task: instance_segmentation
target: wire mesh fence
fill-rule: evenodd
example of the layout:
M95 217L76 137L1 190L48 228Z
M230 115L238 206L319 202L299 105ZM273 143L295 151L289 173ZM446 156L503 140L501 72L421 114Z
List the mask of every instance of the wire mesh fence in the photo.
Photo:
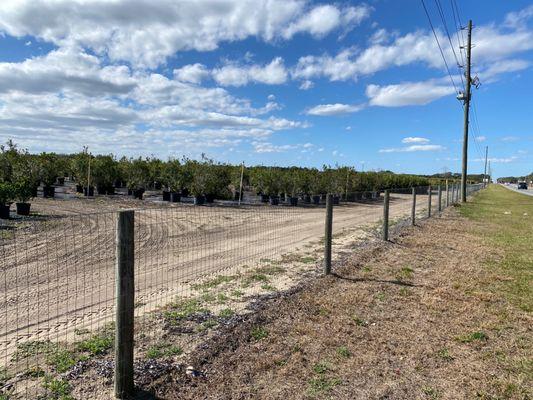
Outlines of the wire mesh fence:
M304 276L314 276L321 271L324 245L325 195L318 199L302 198L297 208L283 203L277 206L243 204L202 207L182 205L134 210L134 269L135 360L142 360L176 356L191 349L196 343L187 338L189 333L202 334L240 312L244 312L251 299L290 287ZM100 373L90 375L93 384L108 387L113 381L116 308L117 301L116 246L118 211L88 214L32 218L2 227L0 244L2 279L0 283L0 362L0 396L26 399L74 393L70 383L90 369L99 369ZM345 193L333 202L338 204L333 213L332 236L334 250L379 231L383 221L383 191ZM413 207L413 188L390 190L389 226L411 219ZM433 209L438 211L437 188L416 188L415 218L427 218L431 197ZM456 193L441 187L441 209L459 200ZM482 186L468 186L469 195Z

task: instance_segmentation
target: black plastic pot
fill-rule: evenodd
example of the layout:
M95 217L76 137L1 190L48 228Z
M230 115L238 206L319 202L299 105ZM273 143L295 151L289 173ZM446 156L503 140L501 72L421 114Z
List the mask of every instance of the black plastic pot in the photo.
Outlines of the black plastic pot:
M270 205L276 206L274 205L279 205L279 197L277 196L271 196L270 195L269 200Z
M313 195L315 196L312 196L312 201L314 205L318 205L320 204L320 200L321 196L317 195Z
M21 203L16 203L17 214L20 215L26 216L30 215L30 209L31 205L30 203L20 202Z
M83 186L81 185L76 185L76 192L79 193L83 193Z
M216 196L213 194L209 194L205 195L205 201L208 203L213 203L215 199Z
M32 197L37 197L38 193L38 185L36 186L32 189Z
M89 188L85 187L83 189L84 196L88 196L90 197L94 196L94 187L90 186Z
M311 203L311 196L309 195L304 195L303 198L304 203L309 204Z
M145 191L145 189L137 189L133 191L133 194L134 198L141 200L143 199L143 195Z
M162 193L163 201L170 201L171 199L171 192L167 191L163 191Z
M269 202L269 196L264 194L260 194L260 200L262 203L266 203Z
M181 195L184 197L188 197L190 192L188 188L182 188L181 191Z
M327 197L327 194L322 194L321 196L320 194L321 200L325 201Z
M47 186L43 187L43 197L46 198L54 198L55 196L55 187L50 186Z
M289 200L290 205L293 206L297 206L298 204L298 198L296 197L290 197Z
M194 197L194 205L201 205L205 204L206 199L205 196L201 195Z
M179 193L175 192L171 192L170 194L169 192L170 200L170 201L176 203L181 201L181 195Z
M333 196L332 201L333 199L333 205L339 205L340 201L340 197L338 196Z
M284 194L283 193L280 197L280 201L283 202L287 201L286 200L286 195Z
M65 181L65 177L58 177L57 179L58 185L63 186Z
M10 217L10 205L0 205L0 219L9 219Z
M127 192L129 196L132 196L134 194L134 190L133 189L129 189L128 187L128 192Z

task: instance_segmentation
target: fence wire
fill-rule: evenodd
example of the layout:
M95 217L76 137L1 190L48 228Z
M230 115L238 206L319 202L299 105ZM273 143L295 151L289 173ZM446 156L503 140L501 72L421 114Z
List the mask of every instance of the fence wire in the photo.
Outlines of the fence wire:
M199 207L181 204L135 210L135 359L141 362L174 357L191 350L198 342L189 338L190 334L207 336L213 328L230 320L236 313L249 312L250 299L288 288L305 276L319 274L323 253L325 195L318 200L301 197L298 208L289 206L286 201L277 206L227 203L217 206ZM86 398L84 385L109 388L113 381L113 351L115 311L117 212L109 212L62 216L37 215L0 226L0 266L3 276L0 282L0 397L12 399L59 398L61 394ZM361 239L382 222L383 191L347 193L339 199L333 213L333 245L342 246ZM412 188L390 190L390 219L396 222L409 220L412 207ZM416 188L416 218L426 218L431 193L433 213L437 214L437 188ZM442 209L458 201L458 195L453 201L451 188L442 186ZM480 189L480 184L467 187L469 194ZM89 369L98 371L87 376Z

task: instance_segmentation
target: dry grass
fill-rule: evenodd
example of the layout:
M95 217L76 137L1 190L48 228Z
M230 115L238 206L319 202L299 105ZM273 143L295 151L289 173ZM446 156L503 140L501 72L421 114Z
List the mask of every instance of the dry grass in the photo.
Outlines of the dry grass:
M336 275L317 280L305 287L269 301L235 327L224 328L189 357L189 363L204 373L206 377L192 378L181 372L153 383L149 389L161 398L200 399L299 399L316 398L349 399L527 399L531 398L532 355L531 314L504 290L494 290L494 283L514 279L508 271L488 267L507 260L505 249L496 247L481 233L490 227L480 219L469 221L452 211L443 218L434 219L423 226L409 229L391 243L370 248L352 257L336 270Z

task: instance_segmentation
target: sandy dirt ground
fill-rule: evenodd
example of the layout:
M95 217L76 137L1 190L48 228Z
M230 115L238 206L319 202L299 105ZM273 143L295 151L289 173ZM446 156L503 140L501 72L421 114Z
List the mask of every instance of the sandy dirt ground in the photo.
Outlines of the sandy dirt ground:
M11 355L20 343L38 340L55 342L72 340L73 332L82 329L94 330L113 320L115 276L114 270L116 210L136 208L135 220L136 298L138 315L154 310L179 296L188 296L191 284L210 276L244 270L258 265L264 259L279 259L293 253L313 255L319 263L324 229L325 208L321 207L270 207L266 206L218 207L198 207L102 198L91 200L82 199L56 200L35 199L33 205L34 217L16 223L16 229L3 229L0 244L2 277L0 283L0 362L9 365ZM336 246L345 247L354 239L364 237L382 219L382 204L377 201L337 206L334 210L334 235ZM392 194L390 214L392 221L407 217L411 209L411 195ZM418 211L423 214L427 203L427 196L418 196Z

